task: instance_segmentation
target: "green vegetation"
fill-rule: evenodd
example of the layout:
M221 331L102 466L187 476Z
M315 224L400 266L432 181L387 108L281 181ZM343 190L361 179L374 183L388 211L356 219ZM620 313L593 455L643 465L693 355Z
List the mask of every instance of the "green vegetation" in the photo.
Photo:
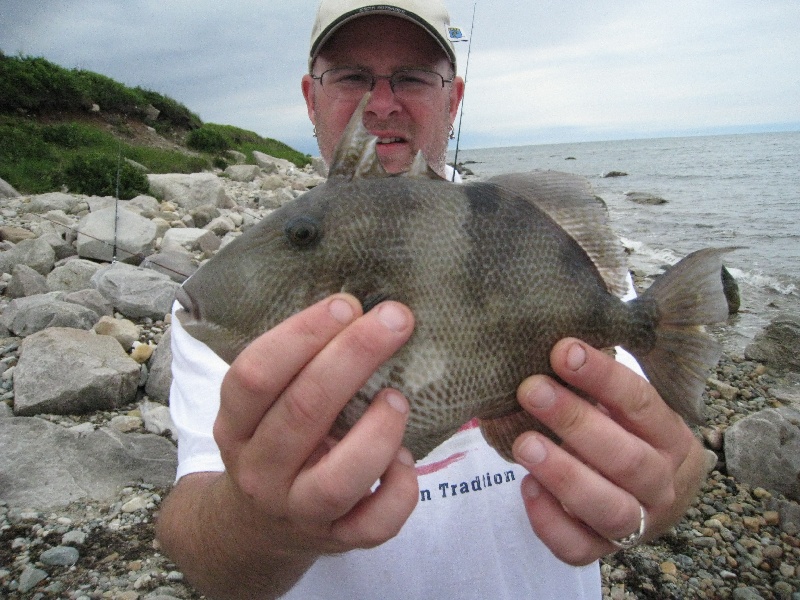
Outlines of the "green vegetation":
M101 195L115 195L117 164L125 164L120 173L120 195L141 193L143 174L120 158L127 158L143 165L152 173L197 172L213 167L224 168L228 162L227 150L237 150L252 159L252 151L256 150L291 161L300 167L308 164L309 157L279 142L236 127L203 123L199 117L177 101L158 93L140 88L129 88L107 77L90 71L65 69L42 58L6 56L0 53L0 176L23 193L40 193L57 190L64 186L74 192ZM157 148L145 134L146 126L151 127L165 139ZM154 121L147 116L153 107L160 112ZM111 192L107 186L112 179L115 184ZM94 104L100 107L100 112L91 111Z
M146 176L142 171L128 163L120 160L116 161L108 155L96 153L78 156L64 169L63 179L70 190L81 194L101 196L116 196L122 199L129 199L141 194L146 194L149 190L149 184Z

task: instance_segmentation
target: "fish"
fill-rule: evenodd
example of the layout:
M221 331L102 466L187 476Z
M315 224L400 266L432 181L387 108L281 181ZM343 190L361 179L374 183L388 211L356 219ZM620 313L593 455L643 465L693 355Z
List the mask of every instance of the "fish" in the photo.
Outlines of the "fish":
M720 346L704 326L726 320L728 311L721 278L722 258L731 248L705 248L688 255L656 279L637 299L622 301L630 285L623 246L611 227L607 208L584 177L553 171L505 174L483 181L456 184L442 179L419 153L408 174L388 175L374 152L376 140L361 123L367 96L352 117L335 152L327 180L269 215L207 261L177 292L177 317L183 328L229 363L255 338L297 312L334 293L345 292L358 298L366 312L387 299L407 304L415 316L415 330L407 343L374 373L338 416L330 434L340 440L363 414L378 391L389 386L405 394L411 408L402 442L418 461L475 418L487 442L512 463L512 442L524 431L538 430L557 440L554 433L522 409L515 396L520 382L533 373L555 376L548 358L557 340L572 336L600 349L623 347L637 359L648 379L669 406L691 424L703 421L702 393L708 373L721 356Z

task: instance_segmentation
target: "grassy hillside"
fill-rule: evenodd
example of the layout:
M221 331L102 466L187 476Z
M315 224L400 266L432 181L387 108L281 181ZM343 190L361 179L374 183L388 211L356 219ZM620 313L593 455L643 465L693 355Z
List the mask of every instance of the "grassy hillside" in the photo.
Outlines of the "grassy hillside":
M224 168L230 160L227 150L239 150L251 160L251 150L258 150L303 166L309 162L309 157L276 140L262 137L253 132L226 125L207 124L183 105L164 95L137 87L130 88L100 74L77 69L69 70L38 57L10 57L0 54L0 176L22 193L39 193L58 190L66 186L72 191L83 193L101 193L95 186L107 186L116 180L117 164L124 164L121 178L126 180L124 197L141 193L142 174L119 158L126 158L145 166L152 173L197 172L214 167Z

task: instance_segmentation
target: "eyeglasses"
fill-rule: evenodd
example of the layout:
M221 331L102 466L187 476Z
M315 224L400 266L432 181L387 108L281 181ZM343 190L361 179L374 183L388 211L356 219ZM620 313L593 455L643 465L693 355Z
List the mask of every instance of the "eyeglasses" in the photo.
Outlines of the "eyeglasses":
M437 72L421 69L404 69L396 71L389 75L376 75L364 69L352 67L340 67L327 70L318 76L311 75L312 79L319 81L325 94L335 99L346 100L360 100L365 93L373 90L378 79L387 79L394 95L401 100L411 101L428 97L447 83L452 83L454 78L446 79Z

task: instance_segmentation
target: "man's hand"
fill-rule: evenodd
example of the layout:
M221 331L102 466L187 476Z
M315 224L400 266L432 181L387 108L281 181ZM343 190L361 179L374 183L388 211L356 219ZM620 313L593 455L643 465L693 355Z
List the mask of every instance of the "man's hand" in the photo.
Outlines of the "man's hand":
M221 407L213 430L227 470L220 474L200 474L183 478L162 511L161 536L163 543L196 587L215 597L236 597L239 588L246 597L258 590L271 598L288 590L320 555L377 545L396 535L416 505L419 496L413 458L401 444L408 413L408 401L395 390L383 390L355 426L337 443L327 437L333 422L348 400L360 389L372 373L407 341L414 327L411 312L399 303L385 302L363 316L356 298L341 294L315 304L256 339L234 360L221 387ZM188 531L179 525L188 526L194 540L176 540Z
M618 549L607 539L620 539L639 530L641 504L647 514L645 539L653 539L682 517L707 474L706 453L681 418L667 406L648 382L613 358L577 340L567 339L557 343L551 354L551 365L559 377L597 402L596 407L548 377L539 375L526 379L518 388L518 399L525 409L562 438L564 445L558 446L543 435L533 432L521 434L514 444L514 457L531 473L523 480L522 489L530 522L537 534L560 559L575 565L587 564Z

